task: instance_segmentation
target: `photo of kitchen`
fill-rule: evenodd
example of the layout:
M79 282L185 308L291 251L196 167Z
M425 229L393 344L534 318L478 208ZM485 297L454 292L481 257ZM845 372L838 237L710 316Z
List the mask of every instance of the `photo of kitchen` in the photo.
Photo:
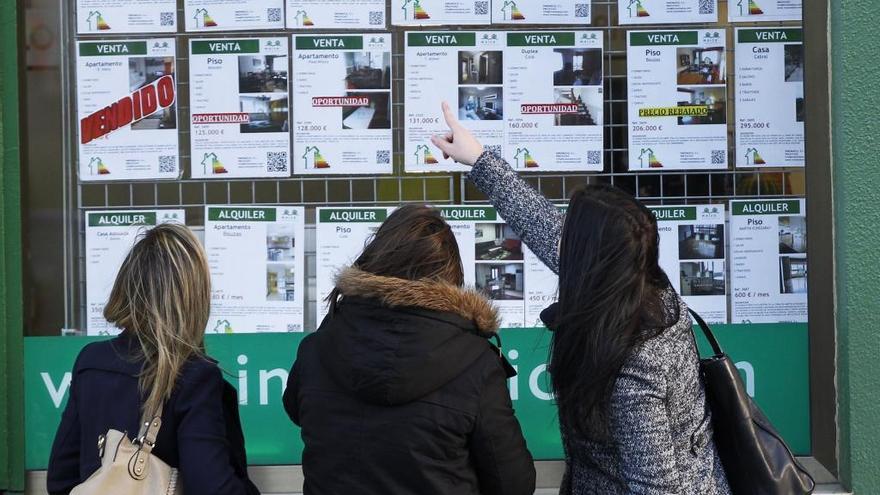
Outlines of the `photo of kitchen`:
M807 293L807 257L800 257L780 256L780 292L783 294L803 294Z
M369 104L361 106L345 106L341 107L342 117L342 129L391 129L391 102L390 91L380 91L378 92L350 92L346 93L346 97L365 97L369 99Z
M241 133L284 132L288 132L288 95L271 95L240 96L240 112L249 114L249 122L240 124Z
M501 51L460 51L458 65L458 84L502 84L503 80L503 56Z
M295 253L294 249L296 241L295 236L295 230L292 225L270 224L267 228L266 240L267 250L267 261L274 262L291 262L295 260Z
M717 224L715 225L680 225L678 228L679 250L679 259L724 259L724 224Z
M497 264L491 263L482 263L475 266L476 271L475 284L477 289L490 299L495 300L524 300L524 265L520 263Z
M587 86L602 85L603 79L602 50L597 48L561 48L554 49L554 53L559 55L557 61L560 68L554 71L553 80L554 86Z
M726 80L726 59L723 47L711 47L707 48L686 47L677 49L677 58L678 62L677 73L677 84L684 85L725 84Z
M554 88L554 103L560 103L569 104L573 103L578 105L577 113L559 113L554 115L554 126L588 126L603 125L602 120L602 107L603 103L602 94L597 92L595 88L572 87L574 88Z
M501 87L463 86L459 88L459 120L501 120L503 117L503 91Z
M511 228L505 224L499 223L479 223L475 225L475 260L483 261L523 260L522 242L518 235Z
M680 263L680 292L682 296L692 296L725 295L725 284L724 261L703 261L701 262L684 262Z
M266 301L295 301L295 269L293 265L285 264L267 264L267 290Z
M391 52L373 51L365 51L363 52L345 52L346 75L345 77L346 89L355 90L390 89L391 85Z
M165 75L174 75L174 59L170 57L130 57L129 62L129 85L132 92L152 83ZM131 130L177 129L176 102L170 106L157 111L131 124Z
M778 233L779 237L779 254L802 254L806 253L807 246L806 225L806 220L805 216L781 216L779 219Z
M684 87L678 87L678 107L705 107L705 115L690 115L678 117L678 125L724 124L727 122L726 107L726 88L722 87L697 87L688 88Z
M239 93L257 93L288 92L288 59L286 55L266 55L262 56L246 55L238 56L239 88Z

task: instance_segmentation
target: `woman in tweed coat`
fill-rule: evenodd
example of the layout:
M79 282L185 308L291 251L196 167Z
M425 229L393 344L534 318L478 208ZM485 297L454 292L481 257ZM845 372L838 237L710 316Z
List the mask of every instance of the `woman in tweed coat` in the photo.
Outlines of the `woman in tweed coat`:
M550 360L551 382L557 403L566 455L566 471L561 494L730 494L730 490L714 444L710 415L698 369L699 360L686 305L670 285L658 262L658 233L654 216L631 196L608 186L589 186L574 193L566 216L522 180L503 159L489 152L465 129L444 103L444 110L451 132L433 138L434 144L455 161L474 166L468 177L485 194L505 220L544 263L560 276L559 302L543 312L542 319L554 331Z

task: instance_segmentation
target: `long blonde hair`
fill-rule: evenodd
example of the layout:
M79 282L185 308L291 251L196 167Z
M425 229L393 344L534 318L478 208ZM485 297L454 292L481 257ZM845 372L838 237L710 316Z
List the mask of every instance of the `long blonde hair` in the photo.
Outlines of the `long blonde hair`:
M128 254L119 271L104 311L104 319L133 334L140 344L144 365L139 378L140 391L146 396L142 413L152 415L171 394L183 366L191 357L204 357L204 335L209 316L211 296L210 289L210 275L205 252L198 240L188 228L182 225L169 223L160 225L144 233Z

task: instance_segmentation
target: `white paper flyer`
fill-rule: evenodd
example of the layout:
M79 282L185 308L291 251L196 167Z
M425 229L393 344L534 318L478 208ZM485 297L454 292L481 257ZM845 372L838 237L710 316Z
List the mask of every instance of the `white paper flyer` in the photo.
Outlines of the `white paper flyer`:
M487 25L491 23L490 0L392 0L391 5L391 19L393 25L441 25L445 24L468 25Z
M735 23L740 22L794 21L802 21L802 0L730 0L728 3L728 14L729 22Z
M140 0L136 2L123 0L76 0L77 34L98 34L103 35L121 33L172 33L177 31L177 0Z
M591 0L519 0L493 0L492 5L492 24L506 24L529 25L544 24L548 25L557 24L582 24L587 25L591 23Z
M186 31L215 31L284 29L284 0L185 0L185 20Z
M316 29L386 29L386 5L384 0L287 0L287 28L301 30Z
M718 0L617 0L619 20L620 25L650 24L714 23L718 22Z

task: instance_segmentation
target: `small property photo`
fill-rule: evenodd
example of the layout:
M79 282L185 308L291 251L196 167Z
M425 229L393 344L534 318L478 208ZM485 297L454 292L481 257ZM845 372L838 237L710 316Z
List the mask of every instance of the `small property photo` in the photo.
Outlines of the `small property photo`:
M135 91L167 75L174 75L174 59L170 57L130 57L129 62L129 75L130 91ZM177 129L176 102L170 106L157 111L131 124L131 130Z
M240 112L249 114L249 122L240 124L241 133L282 132L288 132L289 127L288 120L288 95L262 94L264 95L239 95L240 105Z
M477 289L487 297L493 300L524 300L524 265L520 263L508 263L504 264L486 263L476 265L475 285Z
M603 79L602 50L597 48L562 48L553 50L558 68L554 71L553 78L554 86L589 86L602 85Z
M723 47L683 47L676 50L678 63L677 72L677 85L689 85L726 84L726 57Z
M503 91L501 87L487 87L477 86L471 87L463 86L459 88L459 119L464 120L501 120L503 117Z
M365 51L363 52L348 52L344 53L346 75L345 79L346 89L351 90L391 89L391 53L381 51Z
M779 219L778 231L779 241L779 254L805 254L807 247L806 222L805 216L781 216Z
M795 100L795 122L804 122L805 113L804 100L804 93L803 85L797 85L796 95Z
M502 51L460 51L458 54L459 58L458 63L458 84L503 84L503 56Z
M807 257L802 257L780 256L780 292L783 294L803 294L807 293Z
M281 262L283 261L290 262L295 260L294 250L296 241L294 227L285 225L270 224L267 229L266 239L267 251L267 261L274 262Z
M505 224L497 223L479 223L475 225L475 258L479 261L492 261L523 260L522 242L518 235L511 228Z
M602 118L603 113L602 110L603 101L602 96L595 88L574 87L570 88L554 88L554 99L555 103L566 104L577 104L577 111L574 113L557 113L554 117L554 125L559 126L599 126L603 125Z
M288 92L288 58L283 55L266 55L262 56L242 55L238 57L238 65L239 93L259 93Z
M680 283L682 296L694 296L725 295L725 284L724 261L701 261L699 262L684 262L680 263Z
M726 115L726 88L722 87L679 87L677 107L697 107L702 111L696 115L687 115L678 117L678 125L724 124L727 122Z
M802 44L791 44L784 46L784 77L786 82L802 82L804 71L804 53Z
M366 98L369 104L354 106L347 106L341 107L342 117L342 128L347 130L356 129L391 129L391 104L390 91L382 91L378 92L348 92L345 97L353 97Z
M724 224L714 224L712 225L678 225L679 255L680 259L724 259Z
M289 264L279 264L269 263L267 266L266 278L267 282L267 290L266 301L295 301L295 279L296 275L294 266Z

